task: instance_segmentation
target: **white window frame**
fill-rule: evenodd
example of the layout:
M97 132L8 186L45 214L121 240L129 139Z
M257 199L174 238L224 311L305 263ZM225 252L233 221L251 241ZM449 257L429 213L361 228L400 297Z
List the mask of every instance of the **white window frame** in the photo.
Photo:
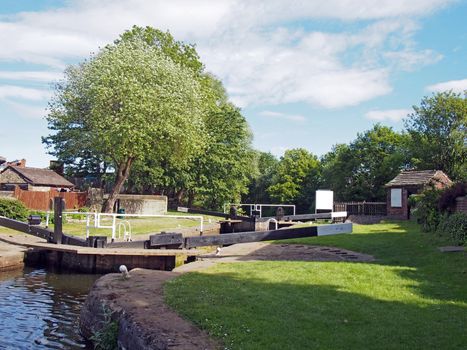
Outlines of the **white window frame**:
M402 206L402 188L391 188L391 207L394 208L401 208Z

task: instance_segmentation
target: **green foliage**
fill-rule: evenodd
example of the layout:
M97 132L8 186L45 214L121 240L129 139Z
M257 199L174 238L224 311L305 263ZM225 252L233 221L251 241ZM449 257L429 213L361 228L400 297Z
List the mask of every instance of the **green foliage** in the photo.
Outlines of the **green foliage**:
M249 203L271 203L273 202L267 190L271 186L272 186L279 162L277 158L272 154L267 152L255 151L253 159L253 169L250 175L250 182L247 194L243 197L242 202Z
M349 201L384 201L386 196L385 184L397 175L404 166L406 162L405 148L407 136L393 131L392 128L376 124L373 128L357 136L356 140L347 145L335 145L333 150L322 158L323 174L323 180L326 186L335 192L336 200Z
M431 97L426 97L422 99L420 106L414 106L414 113L410 115L406 122L406 128L410 135L411 139L409 144L409 148L412 156L412 163L419 169L431 169L442 170L448 174L452 179L459 180L467 180L467 145L466 141L467 125L467 103L466 94L458 94L451 92L434 93Z
M302 212L308 212L313 204L315 196L315 191L319 188L321 171L320 163L317 157L304 149L293 149L286 151L284 155L279 161L272 185L268 187L267 191L273 201L281 203L292 203L296 204L298 210Z
M118 322L112 319L112 312L109 308L102 304L102 311L104 319L99 330L94 331L91 337L95 350L114 350L118 349Z
M417 221L422 227L423 231L428 232L428 231L435 232L441 220L442 214L438 208L438 203L441 196L441 191L437 189L433 188L426 189L420 194L416 196L412 196L415 202L414 216L416 217Z
M120 41L116 44L106 46L88 60L76 66L70 66L65 72L65 79L56 85L55 95L49 105L48 124L53 133L42 140L51 148L50 153L60 158L80 158L84 152L90 152L96 159L111 164L115 171L116 178L114 187L109 198L109 202L113 201L127 178L134 162L148 159L157 160L163 158L182 164L188 163L192 157L203 149L204 121L202 116L200 84L193 76L193 71L168 58L158 47L149 45L140 37L136 36L129 39ZM106 211L110 210L112 206L107 202Z
M440 235L450 238L455 244L461 245L466 244L467 240L467 214L463 213L455 213L448 216L444 216L441 220L438 226L437 231Z
M29 212L22 202L18 201L19 200L4 198L0 198L0 215L8 218L20 221L26 221L29 214Z

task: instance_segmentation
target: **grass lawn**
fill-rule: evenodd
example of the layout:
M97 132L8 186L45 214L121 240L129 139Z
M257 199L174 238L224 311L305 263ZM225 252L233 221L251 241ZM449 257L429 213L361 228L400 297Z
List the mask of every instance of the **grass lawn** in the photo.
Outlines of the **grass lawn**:
M374 255L378 260L372 263L271 261L219 264L206 270L186 274L166 284L166 301L175 309L222 341L228 349L467 349L467 276L466 255L462 253L439 253L435 247L449 244L430 234L421 233L417 224L392 222L375 225L354 225L354 234L282 241L288 243L336 246Z

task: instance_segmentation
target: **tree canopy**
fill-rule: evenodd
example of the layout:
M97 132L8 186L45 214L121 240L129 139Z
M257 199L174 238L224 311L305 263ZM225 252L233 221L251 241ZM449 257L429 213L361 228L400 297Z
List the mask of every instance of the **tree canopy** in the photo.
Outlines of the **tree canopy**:
M267 190L272 199L281 203L295 203L300 211L308 211L314 203L315 192L319 187L321 179L320 167L320 163L317 157L304 149L293 149L285 151L284 155L280 160L277 166L277 170L274 176L274 182Z
M65 79L56 85L55 95L49 105L48 124L53 133L42 140L51 148L50 153L55 155L60 159L70 158L79 159L85 152L91 152L94 157L112 164L116 174L115 184L104 209L111 212L115 199L129 175L133 162L170 156L180 163L188 162L194 154L199 152L203 149L204 122L202 114L200 87L192 72L169 59L159 50L136 37L132 40L123 41L105 47L86 61L78 65L69 67L65 72Z
M338 200L358 200L377 201L385 200L385 190L384 185L399 173L406 164L406 154L404 150L406 139L406 135L395 132L392 128L377 124L371 129L358 135L356 139L348 145L338 145L322 158L323 172L323 179L326 186L334 190Z
M406 119L406 128L411 138L410 147L413 165L420 169L433 169L442 170L448 174L451 178L458 180L467 180L467 106L466 93L462 94L458 94L451 92L442 92L422 99L420 106L413 106L414 112Z

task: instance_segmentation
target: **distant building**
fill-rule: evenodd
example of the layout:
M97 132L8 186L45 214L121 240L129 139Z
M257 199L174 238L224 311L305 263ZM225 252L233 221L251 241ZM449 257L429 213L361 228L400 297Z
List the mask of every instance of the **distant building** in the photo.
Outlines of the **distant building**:
M426 187L431 186L440 189L448 187L453 183L446 174L439 170L412 171L403 171L392 180L388 182L385 186L387 189L387 214L389 218L406 220L410 218L410 209L408 201L409 196L413 194L417 194L423 191Z
M52 170L10 165L9 165L0 171L0 190L13 190L15 186L20 186L18 187L24 190L35 191L48 191L51 189L60 189L70 190L75 186L63 177Z

